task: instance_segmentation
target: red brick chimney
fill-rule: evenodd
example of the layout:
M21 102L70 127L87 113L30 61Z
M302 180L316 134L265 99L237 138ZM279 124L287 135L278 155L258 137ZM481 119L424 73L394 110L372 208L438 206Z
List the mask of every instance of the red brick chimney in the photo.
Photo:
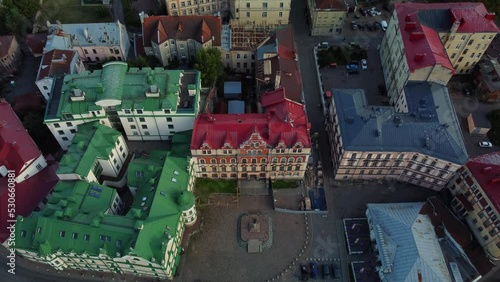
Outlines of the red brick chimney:
M495 18L496 14L495 13L491 13L489 12L485 15L485 19L489 21L493 21Z
M425 34L422 32L411 32L410 37L410 41L414 41L420 39L425 38Z
M414 58L415 63L416 62L420 62L423 61L424 58L426 54L424 53L418 53L420 54L416 54Z
M410 14L407 14L405 18L406 23L407 22L411 22L412 21L411 16Z
M405 27L405 31L412 31L416 29L416 22L406 22Z

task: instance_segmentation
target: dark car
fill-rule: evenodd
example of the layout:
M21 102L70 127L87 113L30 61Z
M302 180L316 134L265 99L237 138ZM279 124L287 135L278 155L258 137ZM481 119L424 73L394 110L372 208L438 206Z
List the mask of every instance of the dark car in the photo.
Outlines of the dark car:
M373 25L375 31L376 29L376 31L380 29L380 23L378 22L374 22Z
M358 26L356 22L357 21L352 21L351 24L351 26L353 30L357 30Z
M365 27L364 23L360 23L359 25L358 23L358 29L362 31L363 29L364 31L364 25Z
M310 266L311 268L311 278L316 279L317 279L319 275L318 264L317 262L311 262Z
M366 17L367 15L368 17L368 14L366 10L367 9L361 8L360 7L359 11L362 15Z
M341 272L340 268L338 264L334 263L333 266L333 278L337 279L341 278Z
M309 272L308 268L306 264L301 264L300 267L301 275L301 279L299 280L303 281L307 281L309 278Z
M373 27L370 23L366 22L365 25L365 26L369 31L373 31Z
M330 274L330 266L329 264L325 264L323 265L322 266L322 273L323 279L325 279L329 278Z

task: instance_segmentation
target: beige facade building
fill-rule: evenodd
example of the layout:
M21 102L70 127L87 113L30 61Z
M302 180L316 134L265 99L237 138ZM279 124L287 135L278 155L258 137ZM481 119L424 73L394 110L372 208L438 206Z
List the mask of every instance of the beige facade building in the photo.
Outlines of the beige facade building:
M17 72L21 63L21 57L22 55L20 47L15 37L15 36L8 35L6 36L0 36L0 76L9 75Z
M335 179L347 181L382 180L399 180L435 190L442 189L458 168L467 161L468 157L459 124L455 115L445 86L427 83L409 84L404 91L411 98L409 104L412 114L401 113L390 107L368 106L364 91L359 89L334 89L332 99L328 110L327 129L328 136L331 147L331 153ZM436 111L437 106L442 109L442 113Z
M230 0L230 9L232 18L231 23L251 23L261 25L275 24L282 25L288 24L291 5L291 0L285 0L274 1L264 0Z
M168 16L149 16L142 12L140 15L142 25L144 50L146 55L154 55L166 67L171 61L190 62L194 62L198 51L203 48L208 48L212 47L221 48L221 21L220 17L210 16L184 16L180 17Z
M459 217L465 219L475 237L490 259L495 260L500 260L500 173L500 152L496 152L473 158L464 166L458 170L448 186L448 188L453 197L451 204L452 208Z
M169 16L176 16L199 15L214 15L219 12L228 11L228 0L165 0L166 9Z
M429 4L405 3L403 4L395 4L395 9L380 48L380 52L390 103L395 106L398 111L408 112L408 104L402 90L409 81L425 81L446 85L453 74L464 74L469 73L482 56L499 30L493 21L494 14L488 13L482 3L451 3Z
M344 21L348 8L348 4L343 0L308 0L307 3L308 19L310 24L312 36L319 36L338 35L342 33L342 29L344 25Z

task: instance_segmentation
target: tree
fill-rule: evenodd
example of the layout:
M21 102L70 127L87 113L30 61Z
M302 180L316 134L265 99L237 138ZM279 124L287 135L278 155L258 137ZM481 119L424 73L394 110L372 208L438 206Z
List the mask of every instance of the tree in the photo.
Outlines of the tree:
M44 115L43 111L41 112L32 111L24 116L22 120L24 126L32 138L40 149L44 154L53 153L57 152L60 148L58 143L55 139L50 131L45 124L43 124Z
M215 48L210 48L208 49L202 49L198 51L194 68L201 72L201 81L203 86L211 87L215 84L217 80L223 73L224 68L222 63L220 50Z
M39 1L33 0L4 0L0 9L0 30L5 33L14 33L22 35L28 30L32 28L35 18L37 12L40 8Z

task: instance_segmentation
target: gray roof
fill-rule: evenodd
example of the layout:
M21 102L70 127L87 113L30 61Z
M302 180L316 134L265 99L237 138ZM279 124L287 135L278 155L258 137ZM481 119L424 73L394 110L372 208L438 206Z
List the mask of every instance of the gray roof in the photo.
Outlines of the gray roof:
M277 39L273 38L269 38L266 43L258 48L257 47L256 54L256 58L257 60L261 60L264 59L264 54L267 53L278 53L278 46Z
M449 9L426 9L417 11L417 16L421 24L432 28L435 30L449 32L452 26L450 14L451 13Z
M241 94L242 92L242 86L240 81L228 81L224 83L224 94Z
M383 281L399 282L404 281L414 282L421 281L452 281L451 277L446 265L446 261L441 250L431 219L427 215L419 214L425 203L419 202L417 203L399 203L377 204L368 204L367 207L371 221L370 225L373 231L375 239L379 252L382 266L379 274ZM387 273L383 272L387 269Z
M49 33L57 33L58 30L62 30L66 34L70 34L71 36L73 46L118 46L122 41L123 46L127 46L129 42L128 34L124 25L117 21L118 22L100 23L90 23L68 24L52 24L49 28Z
M385 106L368 106L363 89L331 89L335 103L344 147L347 151L360 151L417 152L459 164L464 164L468 160L468 156L459 124L446 87L431 83L410 83L404 88L409 108L409 113L396 112L393 107Z

